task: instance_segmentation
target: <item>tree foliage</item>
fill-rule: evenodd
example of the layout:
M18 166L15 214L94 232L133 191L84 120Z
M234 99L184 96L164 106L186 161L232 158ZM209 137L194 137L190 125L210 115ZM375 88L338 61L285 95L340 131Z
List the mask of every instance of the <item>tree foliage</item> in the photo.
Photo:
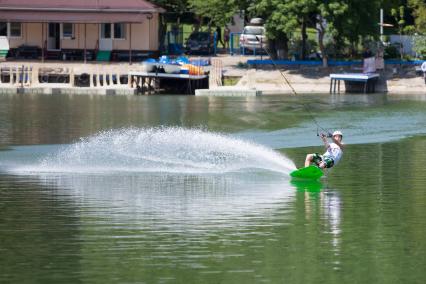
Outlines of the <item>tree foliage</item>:
M344 47L349 47L355 51L360 44L368 41L377 40L379 36L379 12L382 7L385 13L385 22L394 24L399 33L415 32L426 35L426 4L424 0L153 0L153 2L167 9L166 18L170 19L177 16L180 20L188 11L198 19L202 19L210 25L224 26L229 23L232 16L239 12L247 17L260 17L264 19L272 55L285 58L288 54L288 48L290 40L295 41L302 39L300 42L302 57L304 56L308 40L306 32L307 28L315 29L317 33L317 42L325 65L327 65L328 55L326 46L332 44L337 52ZM415 28L411 25L415 24Z
M201 17L208 19L209 26L213 24L219 26L223 26L229 23L232 16L238 12L239 2L232 0L189 0L189 6L194 13Z
M415 19L415 28L418 33L422 34L426 34L426 2L425 4L423 0L410 0L408 1L409 7L411 7L413 11L414 12L412 12Z
M413 47L414 51L418 54L419 57L425 59L426 57L426 36L416 36L414 39L414 43Z

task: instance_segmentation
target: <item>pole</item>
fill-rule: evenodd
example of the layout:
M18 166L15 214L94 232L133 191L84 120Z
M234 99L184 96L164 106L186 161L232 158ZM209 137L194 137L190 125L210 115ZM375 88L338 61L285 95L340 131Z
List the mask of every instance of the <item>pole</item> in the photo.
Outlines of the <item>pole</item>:
M133 64L132 63L132 23L129 23L129 65Z
M381 7L380 12L380 39L382 43L383 41L383 33L384 17L383 10Z
M42 42L41 46L42 52L42 63L44 63L44 22L42 22Z
M86 46L87 42L86 44L87 32L87 25L88 24L84 23L84 62L86 65L87 61L87 44Z

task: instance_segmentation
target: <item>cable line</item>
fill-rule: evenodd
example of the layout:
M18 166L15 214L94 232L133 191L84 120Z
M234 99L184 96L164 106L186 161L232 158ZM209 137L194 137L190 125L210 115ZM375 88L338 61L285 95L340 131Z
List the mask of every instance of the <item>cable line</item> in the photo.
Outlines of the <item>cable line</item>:
M270 58L270 60L275 69L278 70L281 75L284 79L286 83L289 87L294 95L297 96L298 96L298 94L291 84L287 78L281 71L276 64L272 58L271 54L270 53L267 49L266 47L262 47L268 55ZM304 108L308 114L317 126L317 136L319 136L319 132L318 130L320 129L325 132L329 137L331 133L330 133L329 129L326 129L321 126L315 117L309 109L305 103L301 102L301 104ZM256 35L256 39L260 42L261 42L257 36Z

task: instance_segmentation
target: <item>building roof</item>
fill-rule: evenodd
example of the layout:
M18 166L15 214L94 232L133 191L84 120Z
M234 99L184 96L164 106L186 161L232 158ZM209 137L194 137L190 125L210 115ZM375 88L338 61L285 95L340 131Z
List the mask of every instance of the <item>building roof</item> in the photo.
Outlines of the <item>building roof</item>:
M40 22L71 22L90 23L113 22L140 22L146 18L148 14L165 12L163 9L147 1L141 0L47 0L0 0L0 21Z

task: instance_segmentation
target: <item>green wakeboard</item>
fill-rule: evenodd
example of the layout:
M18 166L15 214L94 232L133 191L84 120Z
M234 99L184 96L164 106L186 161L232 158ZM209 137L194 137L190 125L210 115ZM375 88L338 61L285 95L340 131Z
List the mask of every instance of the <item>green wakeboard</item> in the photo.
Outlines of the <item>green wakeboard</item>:
M316 180L322 177L323 176L323 172L319 167L312 165L307 167L301 168L290 173L290 176L294 178L308 179L312 180Z

